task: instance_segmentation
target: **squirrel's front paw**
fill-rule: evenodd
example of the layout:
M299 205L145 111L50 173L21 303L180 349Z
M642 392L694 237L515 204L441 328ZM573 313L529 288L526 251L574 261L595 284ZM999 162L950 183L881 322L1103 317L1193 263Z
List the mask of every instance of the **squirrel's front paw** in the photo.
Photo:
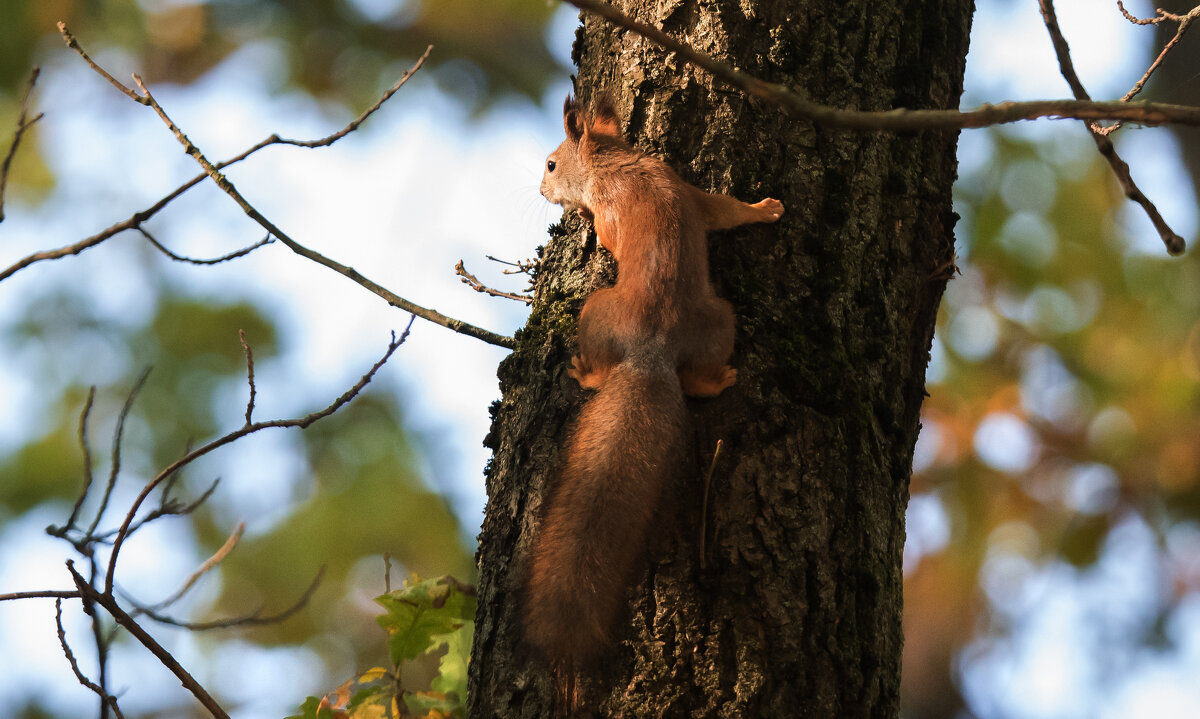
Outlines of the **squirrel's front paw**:
M778 200L771 198L766 198L751 206L763 212L763 222L773 222L779 219L784 212L784 205Z

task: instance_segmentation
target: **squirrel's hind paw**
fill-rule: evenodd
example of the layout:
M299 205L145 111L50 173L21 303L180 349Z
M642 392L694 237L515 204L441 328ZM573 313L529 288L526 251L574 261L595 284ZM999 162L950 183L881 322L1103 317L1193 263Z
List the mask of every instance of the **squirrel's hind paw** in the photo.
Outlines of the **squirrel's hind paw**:
M679 371L679 378L684 394L693 397L714 397L718 395L725 389L735 384L737 376L737 370L727 365L714 368L710 368L706 370L698 370L694 368L684 368Z
M568 368L567 374L578 382L583 389L598 389L603 383L612 367L594 368L580 355L575 355L572 359L572 366Z

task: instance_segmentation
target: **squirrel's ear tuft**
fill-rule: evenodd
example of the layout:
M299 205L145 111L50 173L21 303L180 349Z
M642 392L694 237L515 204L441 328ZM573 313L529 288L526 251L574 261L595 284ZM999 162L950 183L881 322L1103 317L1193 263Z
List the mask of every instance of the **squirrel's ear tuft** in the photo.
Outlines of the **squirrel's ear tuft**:
M574 142L578 142L582 136L584 128L577 102L569 93L564 103L563 114L564 112L564 128L568 139Z
M618 137L622 136L620 122L616 112L612 96L603 90L596 96L590 126L592 132Z

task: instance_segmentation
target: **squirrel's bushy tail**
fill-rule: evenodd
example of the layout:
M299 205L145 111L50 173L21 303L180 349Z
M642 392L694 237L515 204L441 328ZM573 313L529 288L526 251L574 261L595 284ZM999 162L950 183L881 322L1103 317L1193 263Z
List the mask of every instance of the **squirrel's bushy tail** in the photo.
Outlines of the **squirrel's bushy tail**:
M562 474L543 515L526 578L524 623L526 639L551 661L576 665L598 657L611 644L614 626L624 605L627 590L646 548L650 526L668 481L677 470L684 451L687 416L681 387L673 367L660 357L647 354L627 359L612 369L595 396L585 405L567 444Z

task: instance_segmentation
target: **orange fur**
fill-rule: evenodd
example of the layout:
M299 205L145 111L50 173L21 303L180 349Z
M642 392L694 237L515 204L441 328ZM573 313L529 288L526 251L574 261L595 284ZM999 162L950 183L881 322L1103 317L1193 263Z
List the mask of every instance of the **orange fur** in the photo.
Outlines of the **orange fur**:
M783 214L783 205L770 197L752 205L725 195L707 193L684 182L665 162L633 149L620 135L620 123L610 102L603 98L590 113L569 97L564 106L565 142L550 155L540 190L547 199L592 220L600 242L618 262L617 285L590 294L578 322L578 352L568 373L584 388L599 390L584 408L569 438L559 485L547 504L526 579L525 632L531 643L553 661L573 665L598 657L613 641L613 631L665 485L684 454L687 420L684 395L714 397L736 381L736 371L726 364L733 350L734 320L731 304L716 296L710 281L705 232L755 222L774 222Z

